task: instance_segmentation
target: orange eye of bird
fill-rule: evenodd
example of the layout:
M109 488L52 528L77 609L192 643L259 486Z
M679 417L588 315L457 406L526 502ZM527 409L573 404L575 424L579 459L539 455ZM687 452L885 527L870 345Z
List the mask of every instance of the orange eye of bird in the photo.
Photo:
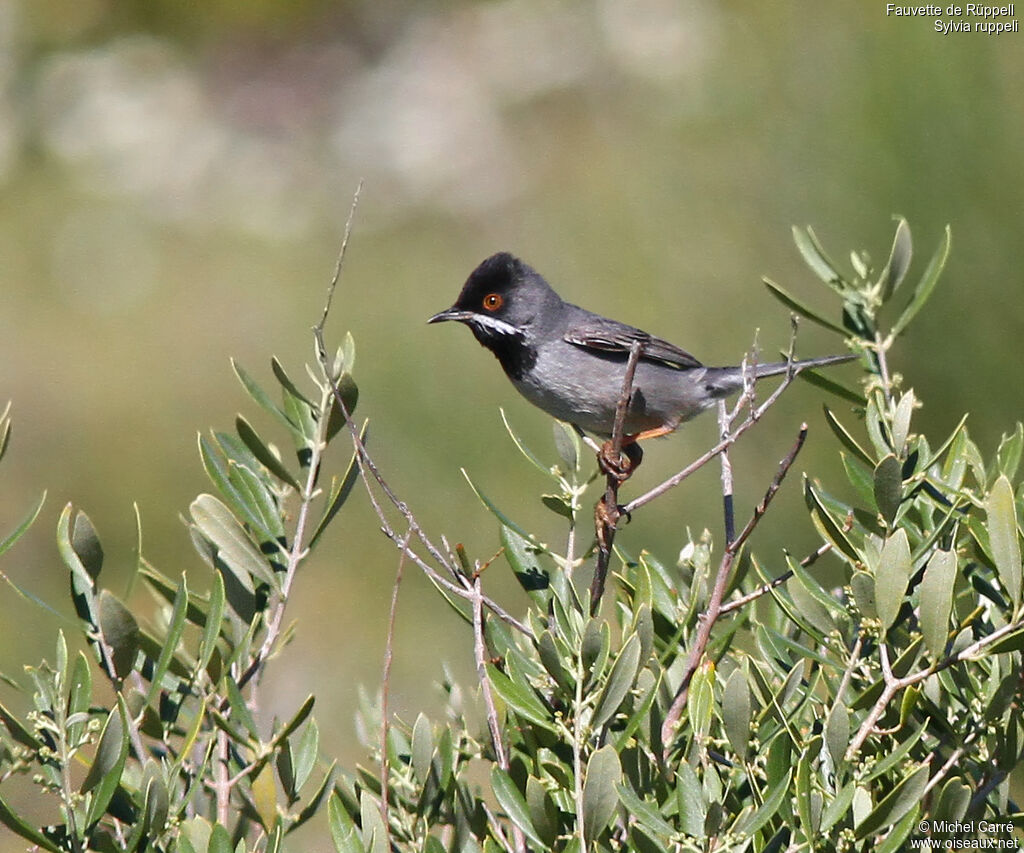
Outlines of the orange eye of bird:
M502 296L497 293L490 293L484 297L482 304L485 309L492 312L498 310L502 306L504 301Z

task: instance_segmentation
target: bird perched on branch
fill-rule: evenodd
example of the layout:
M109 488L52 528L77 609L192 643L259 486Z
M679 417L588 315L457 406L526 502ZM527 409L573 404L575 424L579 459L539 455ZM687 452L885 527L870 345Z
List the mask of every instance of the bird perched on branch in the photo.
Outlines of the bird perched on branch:
M562 300L541 275L515 256L503 251L484 260L469 276L453 306L432 316L428 322L458 321L467 324L479 343L493 352L515 387L527 400L556 418L603 437L611 436L631 349L638 341L641 347L623 423L623 448L635 468L641 457L637 441L668 434L718 401L744 388L743 367L707 367L682 348L631 326L599 315ZM853 355L837 355L796 361L751 365L747 372L756 379L849 361Z

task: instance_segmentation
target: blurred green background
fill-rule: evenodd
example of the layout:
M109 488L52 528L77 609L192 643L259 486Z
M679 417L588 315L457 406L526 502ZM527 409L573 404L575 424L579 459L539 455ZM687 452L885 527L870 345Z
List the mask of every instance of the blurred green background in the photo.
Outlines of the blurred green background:
M788 341L789 318L759 282L765 274L810 300L829 305L791 244L790 225L811 223L837 259L864 247L884 264L897 212L912 223L918 276L948 221L953 228L953 254L936 295L898 349L895 366L926 404L916 424L939 439L969 410L972 435L988 451L1020 416L1024 181L1024 45L1020 35L936 34L931 20L886 17L884 2L791 5L702 0L274 2L141 0L0 0L0 401L14 402L14 439L0 475L0 530L9 531L43 488L50 493L40 521L0 566L17 583L50 600L65 600L66 576L53 542L56 517L68 500L89 512L107 547L106 585L122 593L135 560L133 501L140 507L145 554L167 573L206 577L178 516L207 484L196 451L197 430L229 428L240 409L271 433L236 384L229 357L268 379L271 353L301 376L355 186L365 183L329 337L353 331L358 349L356 376L377 462L429 532L463 542L481 560L498 548L495 524L468 489L460 466L519 522L552 542L565 533L536 497L549 485L516 454L500 422L499 405L535 451L554 461L550 420L523 402L464 328L425 326L426 317L451 303L468 272L486 255L505 248L525 257L569 299L672 339L709 363L736 363L758 333L762 352L771 356ZM268 674L267 711L284 711L314 691L326 749L350 764L359 755L352 718L358 684L377 689L395 555L358 492L299 586L291 616L299 619L297 638ZM392 703L406 717L437 706L431 690L445 664L468 674L472 654L458 623L411 569L402 590ZM821 418L819 393L794 387L734 457L739 508L753 505L804 418L812 433L798 467L836 482L835 442ZM637 516L617 540L627 550L647 546L670 564L689 530L721 529L717 469L711 468ZM52 652L56 620L0 585L0 670L13 675ZM764 562L776 570L783 541L800 554L815 542L801 503L796 476L755 542ZM626 490L636 493L679 467L715 439L712 417L648 448L645 466ZM523 602L500 561L486 576L491 592L517 610ZM807 356L841 349L841 340L805 325L798 349Z

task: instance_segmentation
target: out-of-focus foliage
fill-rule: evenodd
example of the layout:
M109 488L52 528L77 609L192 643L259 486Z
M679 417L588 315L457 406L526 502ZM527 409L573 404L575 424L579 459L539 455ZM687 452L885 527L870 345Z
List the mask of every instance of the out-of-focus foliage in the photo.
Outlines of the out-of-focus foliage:
M769 290L799 314L844 335L867 369L862 389L828 386L859 405L852 418L823 413L835 434L851 500L840 500L827 483L805 476L804 501L820 544L801 561L786 552L755 555L741 538L721 545L708 533L685 540L675 566L646 550L621 556L600 612L592 616L577 581L589 555L589 461L573 431L556 423L557 461L549 465L509 428L515 446L552 484L541 502L569 527L566 550L545 544L473 485L499 527L505 560L530 599L521 618L484 594L494 569L470 558L462 546L437 545L381 474L347 417L355 403L351 342L314 379L312 399L273 361L283 403L274 403L246 371L235 368L243 386L294 443L294 464L239 416L235 432L200 437L200 455L218 494L195 499L188 522L196 549L215 568L211 590L201 595L140 558L138 572L157 597L156 617L144 618L98 581L106 556L88 516L67 507L58 526L58 546L70 575L72 599L92 656L71 653L61 632L54 661L28 670L35 709L23 717L1 706L0 779L30 778L42 790L46 819L33 820L0 798L0 822L43 850L275 851L288 848L287 833L321 814L338 853L508 851L903 850L912 839L940 841L972 834L1012 842L1011 822L1020 820L1024 630L1019 475L1024 429L1019 425L986 460L961 421L945 439L930 441L913 423L919 400L890 360L890 350L931 296L949 253L950 230L923 269L912 278L910 228L900 219L886 266L874 269L863 252L851 255L852 275L830 259L811 229L795 231L797 247L842 311L811 307L791 289L768 281ZM291 632L282 620L299 566L341 508L361 471L387 535L457 613L476 666L476 684L444 678L442 720L419 712L410 725L364 696L358 728L375 764L334 773L335 761L323 760L310 697L283 722L260 723L259 676ZM318 481L326 443L346 426L356 450L347 470L327 488ZM754 524L796 527L772 506ZM830 561L840 583L824 583L819 569ZM94 690L93 675L104 676L115 696Z

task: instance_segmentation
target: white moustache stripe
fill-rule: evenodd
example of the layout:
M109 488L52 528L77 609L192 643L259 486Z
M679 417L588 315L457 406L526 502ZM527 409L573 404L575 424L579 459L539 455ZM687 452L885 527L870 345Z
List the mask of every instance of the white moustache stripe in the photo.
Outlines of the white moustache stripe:
M498 335L509 336L518 336L520 333L518 329L506 321L490 316L480 314L476 314L470 322L486 330Z

